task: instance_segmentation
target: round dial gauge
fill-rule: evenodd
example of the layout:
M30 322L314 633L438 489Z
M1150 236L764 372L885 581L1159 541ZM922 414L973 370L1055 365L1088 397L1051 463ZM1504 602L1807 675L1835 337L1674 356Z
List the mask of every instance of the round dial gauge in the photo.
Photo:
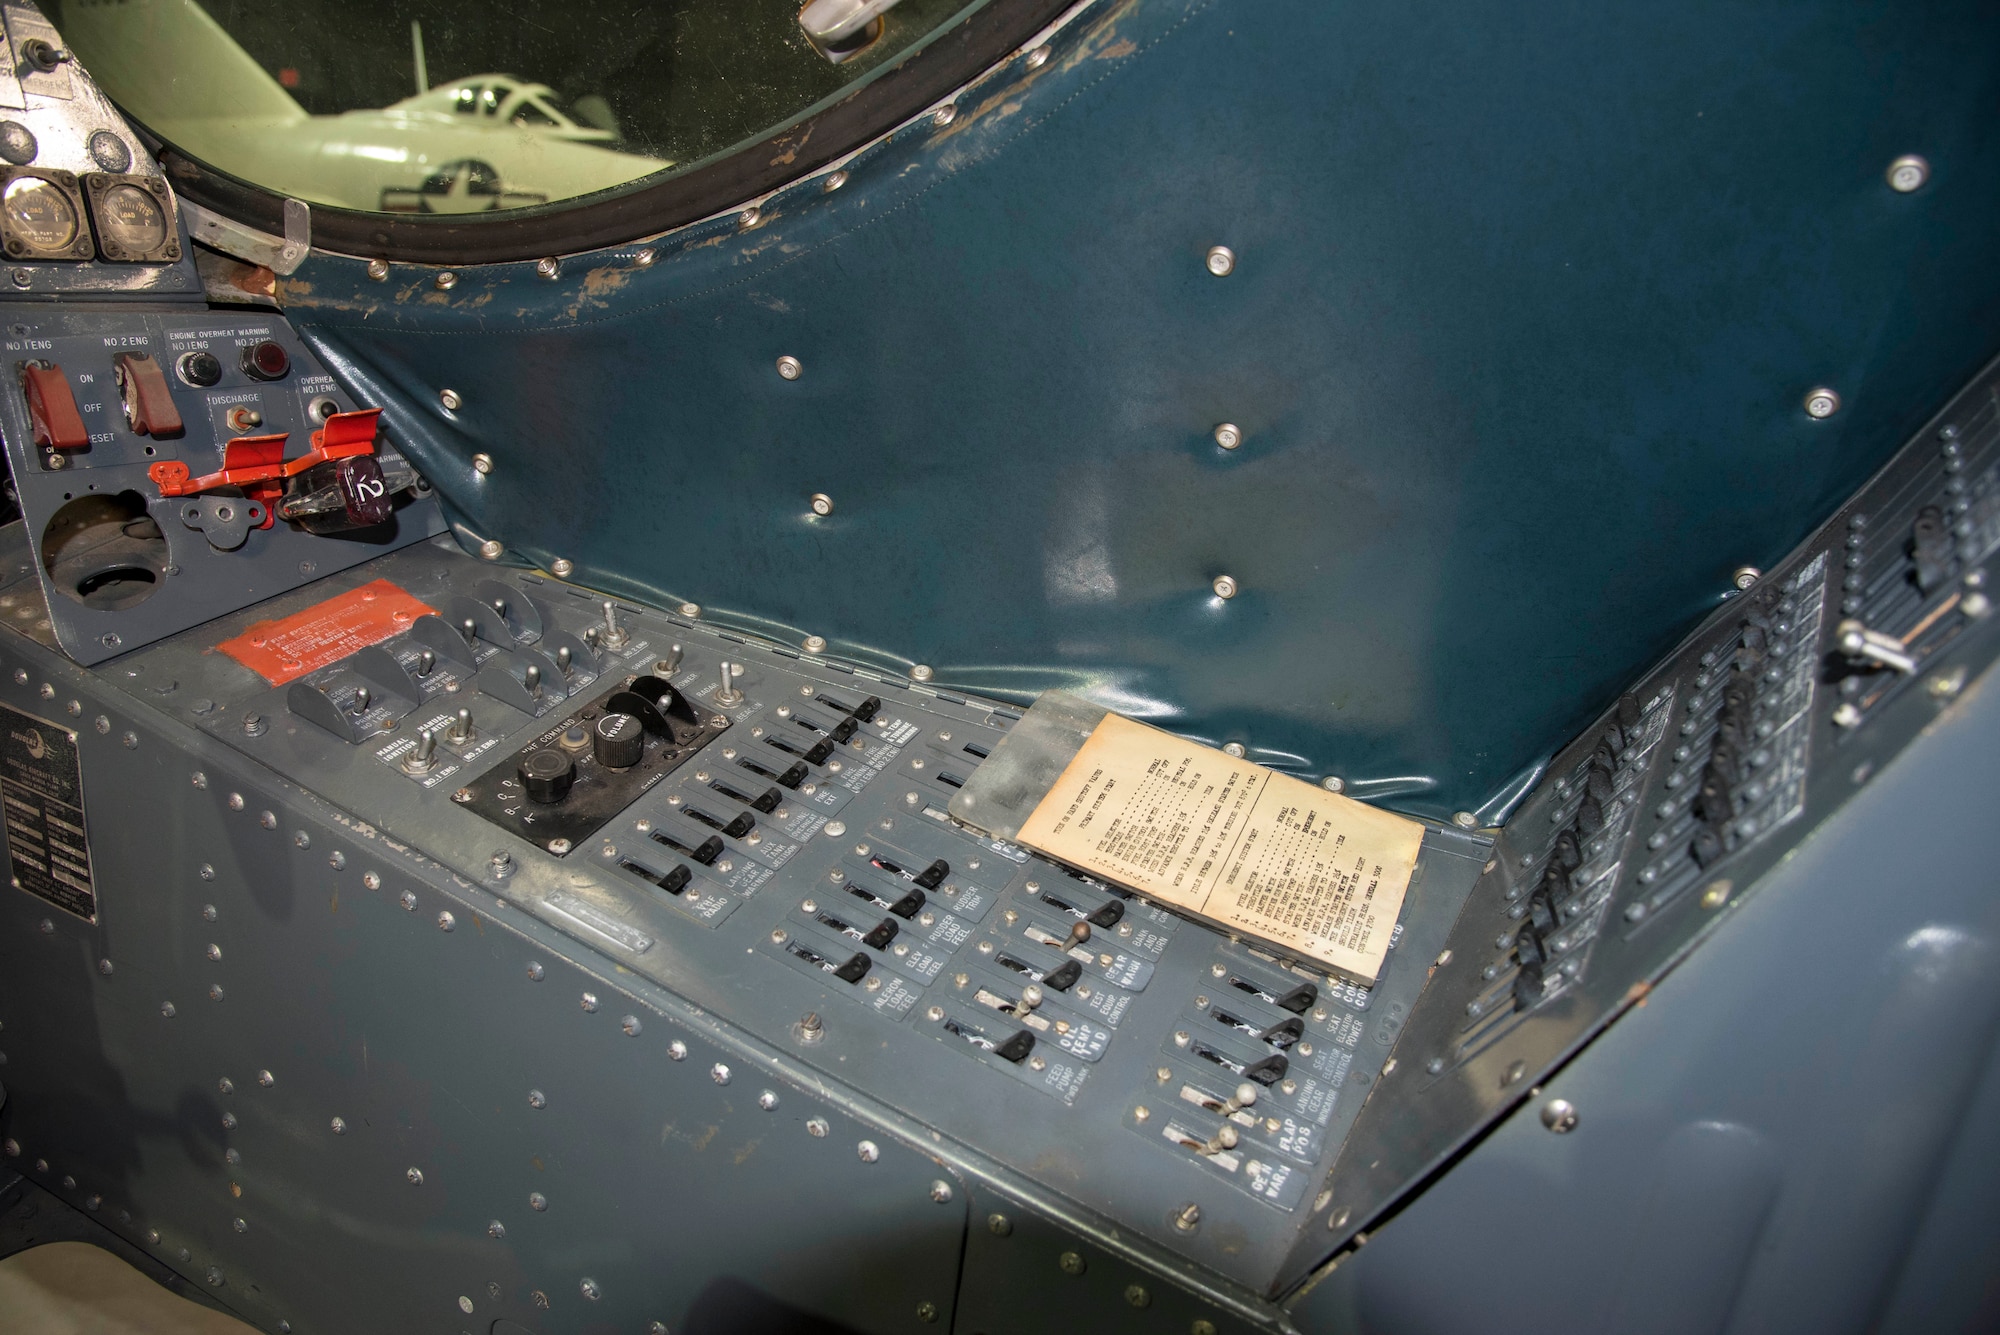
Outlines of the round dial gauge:
M78 236L79 220L75 206L57 185L41 177L21 176L9 183L0 197L0 206L21 236L39 250L59 250L68 248Z
M99 227L103 237L131 255L155 252L167 238L167 222L164 212L153 195L138 186L122 183L105 190L97 206Z

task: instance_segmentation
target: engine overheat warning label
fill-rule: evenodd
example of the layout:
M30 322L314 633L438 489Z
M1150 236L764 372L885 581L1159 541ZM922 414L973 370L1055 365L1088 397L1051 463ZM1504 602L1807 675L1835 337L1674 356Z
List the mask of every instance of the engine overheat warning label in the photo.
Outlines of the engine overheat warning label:
M0 705L0 807L4 807L6 836L12 884L88 921L96 921L96 903L86 838L79 756L75 732Z

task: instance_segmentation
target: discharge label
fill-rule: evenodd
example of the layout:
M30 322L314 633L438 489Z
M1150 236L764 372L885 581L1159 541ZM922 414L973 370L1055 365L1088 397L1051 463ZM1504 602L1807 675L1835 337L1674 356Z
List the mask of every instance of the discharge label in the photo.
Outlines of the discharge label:
M379 579L280 620L256 622L242 634L215 646L221 651L264 677L273 686L282 685L409 629L415 620L435 610L386 579Z
M0 807L4 807L6 839L13 885L85 920L96 922L96 900L87 844L76 733L0 705Z
M1214 922L1264 940L1372 984L1385 957L1422 841L1422 825L1117 715L1106 715L1022 827L1017 841Z

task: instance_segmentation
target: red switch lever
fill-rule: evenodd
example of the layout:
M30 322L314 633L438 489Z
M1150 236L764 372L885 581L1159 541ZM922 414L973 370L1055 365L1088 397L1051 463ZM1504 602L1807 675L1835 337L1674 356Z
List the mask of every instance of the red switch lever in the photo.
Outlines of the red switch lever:
M60 451L87 448L89 438L71 389L59 366L46 363L28 362L21 366L20 379L32 421L34 444Z
M175 405L160 366L149 353L119 353L114 359L114 369L128 424L135 433L160 438L180 435L183 429L183 421Z

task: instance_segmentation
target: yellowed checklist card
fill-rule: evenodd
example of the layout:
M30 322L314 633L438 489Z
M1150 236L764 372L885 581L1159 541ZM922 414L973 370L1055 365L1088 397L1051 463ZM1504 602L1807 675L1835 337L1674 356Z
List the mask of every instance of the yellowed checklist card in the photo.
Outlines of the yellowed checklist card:
M1377 977L1417 861L1423 825L1115 714L1106 714L1015 835L1017 842L1168 904L1370 983Z

